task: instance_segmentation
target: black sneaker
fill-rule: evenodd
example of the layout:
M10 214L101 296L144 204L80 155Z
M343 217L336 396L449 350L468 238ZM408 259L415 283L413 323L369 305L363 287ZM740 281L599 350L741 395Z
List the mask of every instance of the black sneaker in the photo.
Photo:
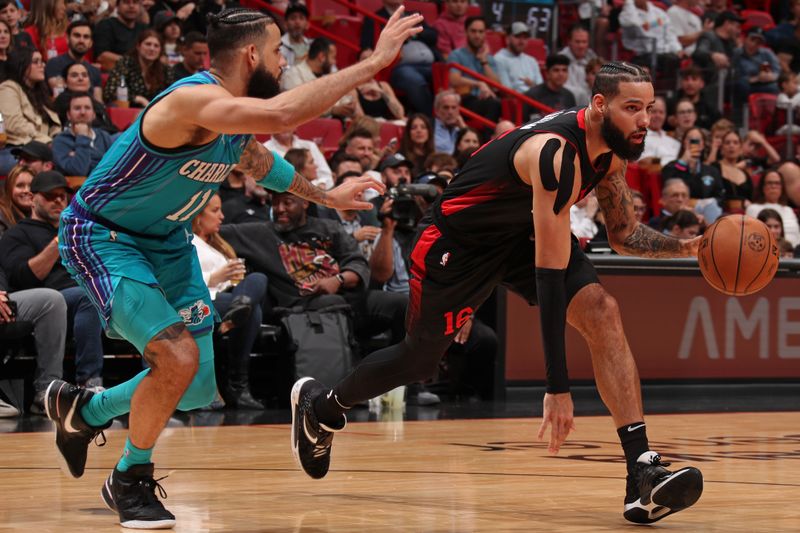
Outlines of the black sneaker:
M299 379L293 386L291 394L292 416L292 452L297 463L309 476L315 479L321 479L327 474L329 467L333 434L345 428L346 420L343 414L340 427L331 427L318 421L313 406L315 398L327 390L322 384L310 377Z
M127 472L121 472L115 468L104 484L101 490L101 497L108 508L119 514L119 522L123 527L135 529L168 529L174 527L176 521L174 515L166 510L156 494L156 489L161 498L167 498L166 490L157 482L164 478L153 479L154 466L152 463L132 466Z
M687 508L694 504L701 496L703 488L703 475L697 468L691 467L683 468L673 473L665 468L671 463L661 462L661 456L654 452L650 451L644 453L638 458L633 475L629 474L627 480L627 491L624 509L624 517L629 521L642 524L653 523L669 515Z
M105 426L97 428L88 425L83 419L80 413L82 407L90 400L94 393L70 384L62 380L53 380L45 391L44 400L44 406L47 417L53 421L56 431L55 443L62 463L62 469L77 479L83 475L87 456L88 446L98 435L102 437L102 441L96 443L101 447L106 443L103 431L111 425L110 421Z

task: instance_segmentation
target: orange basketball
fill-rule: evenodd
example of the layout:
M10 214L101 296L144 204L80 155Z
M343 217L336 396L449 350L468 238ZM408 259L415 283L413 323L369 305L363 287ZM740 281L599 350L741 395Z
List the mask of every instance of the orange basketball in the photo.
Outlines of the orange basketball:
M726 294L740 296L752 294L762 289L772 280L777 270L779 259L777 243L764 223L754 218L743 215L729 215L719 219L706 230L699 245L698 260L700 269L706 281L716 289Z

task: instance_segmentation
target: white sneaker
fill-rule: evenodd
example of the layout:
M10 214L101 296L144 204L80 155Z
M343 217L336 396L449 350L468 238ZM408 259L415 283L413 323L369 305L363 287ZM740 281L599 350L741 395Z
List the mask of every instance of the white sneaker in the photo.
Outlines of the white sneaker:
M0 418L9 418L16 417L20 415L20 411L12 405L0 399Z

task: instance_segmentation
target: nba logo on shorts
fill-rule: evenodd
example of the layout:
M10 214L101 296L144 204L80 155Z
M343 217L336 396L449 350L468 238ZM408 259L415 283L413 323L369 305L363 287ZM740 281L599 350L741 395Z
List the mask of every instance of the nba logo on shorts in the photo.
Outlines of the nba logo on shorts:
M188 326L193 326L200 325L206 317L211 315L210 307L201 300L197 300L194 304L187 308L179 310L179 313L184 323Z
M442 267L446 266L449 260L450 256L450 252L445 252L442 256L440 262L440 264Z

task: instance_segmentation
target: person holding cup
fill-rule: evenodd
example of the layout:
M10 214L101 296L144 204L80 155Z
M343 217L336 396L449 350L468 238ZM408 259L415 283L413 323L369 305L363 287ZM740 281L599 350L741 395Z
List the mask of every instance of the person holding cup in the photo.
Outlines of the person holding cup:
M261 303L265 297L268 279L261 273L247 273L244 260L236 257L234 250L218 233L224 219L219 195L214 195L192 223L192 228L195 238L193 242L197 251L203 275L216 309L223 319L217 333L228 335L227 374L227 384L223 395L228 406L246 409L264 409L264 405L252 396L249 385L249 358L260 329L262 314Z

